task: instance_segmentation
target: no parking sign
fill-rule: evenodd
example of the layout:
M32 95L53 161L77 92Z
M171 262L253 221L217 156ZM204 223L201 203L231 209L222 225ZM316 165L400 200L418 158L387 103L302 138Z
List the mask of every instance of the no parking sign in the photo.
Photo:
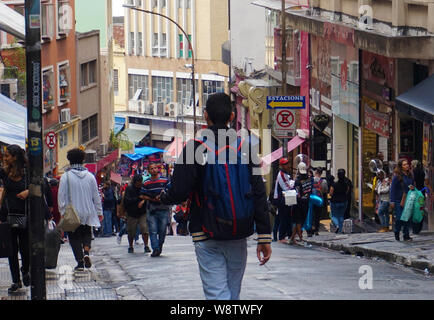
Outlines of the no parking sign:
M48 148L53 149L56 147L57 143L57 137L56 133L51 131L52 132L48 132L45 136L45 142Z
M279 138L290 138L294 136L296 128L296 123L295 112L288 109L283 109L275 111L274 124L274 131L275 135Z

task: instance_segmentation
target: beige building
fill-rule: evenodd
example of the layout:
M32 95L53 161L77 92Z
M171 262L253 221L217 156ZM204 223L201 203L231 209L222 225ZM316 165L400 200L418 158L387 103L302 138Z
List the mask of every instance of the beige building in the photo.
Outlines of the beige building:
M174 127L190 132L193 124L193 98L191 65L194 54L196 86L196 106L197 124L204 124L201 110L209 95L216 92L228 92L228 66L222 62L222 44L228 40L228 5L226 1L216 0L143 0L133 2L138 8L149 10L169 17L178 23L187 34L192 44L190 49L188 41L181 30L173 23L163 17L126 8L124 24L125 60L121 61L123 53L120 47L116 47L114 68L118 74L118 94L115 98L115 116L124 116L127 120L128 128L152 132L152 140L155 146L165 147L171 139L163 136L163 132ZM180 127L174 123L181 123ZM126 1L130 4L134 1Z

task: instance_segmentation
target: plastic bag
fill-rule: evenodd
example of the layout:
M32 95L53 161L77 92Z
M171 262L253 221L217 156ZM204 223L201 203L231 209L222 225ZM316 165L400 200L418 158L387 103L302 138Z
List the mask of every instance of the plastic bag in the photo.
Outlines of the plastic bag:
M423 211L425 204L425 198L422 192L417 190L416 191L416 197L413 209L412 221L415 223L420 223L423 219L424 215L424 211Z
M422 203L422 208L424 204L424 198L423 193L416 189L413 190L409 190L404 207L400 220L405 222L409 221L412 217L414 222L419 222L423 219L423 214L420 209Z

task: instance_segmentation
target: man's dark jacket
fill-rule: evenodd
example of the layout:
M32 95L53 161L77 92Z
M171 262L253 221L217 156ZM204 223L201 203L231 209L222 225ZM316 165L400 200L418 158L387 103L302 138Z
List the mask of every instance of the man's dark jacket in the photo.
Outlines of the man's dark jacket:
M190 210L190 217L189 230L195 242L209 239L209 237L202 228L201 209L199 205L202 198L203 190L203 181L205 165L194 162L194 164L187 164L187 151L193 149L188 144L194 144L194 152L201 145L201 141L190 140L184 148L174 168L174 174L171 180L171 187L160 197L163 204L179 204L186 200L191 196L192 198ZM270 221L268 210L266 193L264 183L261 175L251 175L251 181L255 209L254 218L259 243L272 243ZM209 127L214 133L217 138L217 130L224 127ZM250 163L249 167L252 169L254 165ZM181 158L183 163L179 163ZM254 232L252 227L251 234Z
M125 191L124 198L124 203L125 211L127 212L127 216L130 216L134 218L139 218L143 215L146 214L146 202L141 209L140 207L139 209L138 205L142 200L139 198L141 190L141 188L137 188L131 184L129 184L126 189Z

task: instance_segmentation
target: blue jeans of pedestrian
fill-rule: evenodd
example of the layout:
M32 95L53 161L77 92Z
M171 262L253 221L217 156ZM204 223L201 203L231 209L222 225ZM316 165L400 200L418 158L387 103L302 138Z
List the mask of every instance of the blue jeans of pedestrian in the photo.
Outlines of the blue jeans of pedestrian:
M378 210L378 214L381 222L381 226L384 228L388 228L389 226L389 202L387 201L380 201Z
M292 235L292 213L293 207L291 206L282 206L278 208L278 215L280 219L279 230L279 240L283 240L287 235L289 239Z
M403 207L401 207L400 202L394 202L394 206L395 222L394 232L399 234L402 228L403 230L403 234L405 238L409 237L409 222L401 221L400 219L402 215L403 209Z
M224 241L208 240L195 243L195 250L200 272L204 293L207 300L240 300L241 285L246 266L247 258L247 239L240 240L232 240Z
M111 236L113 231L112 226L112 210L103 210L103 217L104 215L103 224L103 235L107 236L109 235Z
M151 243L152 250L161 249L165 239L167 229L168 219L168 210L156 210L148 212L147 217L148 226L149 230L149 235Z
M344 217L347 205L347 202L331 202L331 217L333 224L339 228L339 232L342 232L343 226Z

